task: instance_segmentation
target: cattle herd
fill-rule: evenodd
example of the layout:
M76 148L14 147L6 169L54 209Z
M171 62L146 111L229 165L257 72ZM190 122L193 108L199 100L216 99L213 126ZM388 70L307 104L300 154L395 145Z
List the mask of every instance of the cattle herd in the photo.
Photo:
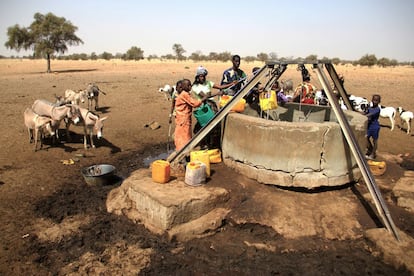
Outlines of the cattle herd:
M96 132L97 138L102 138L103 122L107 117L100 118L99 116L91 111L94 106L95 111L99 109L98 101L100 93L107 95L95 84L90 82L85 90L81 90L77 92L70 90L66 90L63 97L55 95L57 102L51 102L43 99L37 100L33 103L32 107L27 108L24 112L24 123L28 130L30 143L34 142L34 151L37 151L37 144L40 140L40 148L42 148L44 137L51 136L54 142L59 139L59 135L58 131L62 121L65 123L67 139L70 140L69 129L71 124L83 126L84 132L84 148L88 149L87 137L89 133L90 146L95 147L93 140L93 133ZM79 106L86 101L88 102L88 109Z

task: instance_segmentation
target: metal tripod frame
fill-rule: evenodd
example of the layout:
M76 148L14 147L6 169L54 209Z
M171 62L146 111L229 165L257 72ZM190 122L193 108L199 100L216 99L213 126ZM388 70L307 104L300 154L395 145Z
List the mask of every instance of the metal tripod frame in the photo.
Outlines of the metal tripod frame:
M385 202L377 186L374 178L354 135L344 113L339 105L338 101L335 97L333 90L324 71L324 64L327 71L344 102L349 111L354 109L349 100L348 95L339 79L334 67L330 62L319 61L315 62L288 62L270 61L264 66L250 79L246 85L242 87L224 107L217 112L213 118L197 133L193 137L183 148L178 151L172 153L166 160L172 163L180 161L187 156L194 147L219 123L221 122L234 106L256 86L264 77L269 77L269 79L264 87L264 91L268 91L274 82L278 80L287 68L288 64L302 65L307 64L311 64L316 71L320 82L328 98L329 103L337 118L344 136L359 167L362 173L364 180L373 199L377 210L387 230L391 232L398 241L399 235Z

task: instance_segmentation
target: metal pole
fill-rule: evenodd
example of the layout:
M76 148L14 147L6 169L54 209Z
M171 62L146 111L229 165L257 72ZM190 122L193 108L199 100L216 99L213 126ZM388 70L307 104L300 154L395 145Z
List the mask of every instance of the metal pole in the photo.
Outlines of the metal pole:
M270 73L269 69L274 68L274 64L267 64L261 68L245 86L239 91L236 94L223 108L218 111L215 115L199 132L195 134L189 142L181 149L178 152L174 151L167 159L170 163L174 162L178 162L182 160L218 123L222 121L222 120L241 99L268 73Z
M395 238L399 241L399 235L385 203L377 186L366 161L362 153L350 127L347 119L334 96L331 87L327 84L329 83L323 71L321 64L314 64L320 82L327 93L326 94L333 110L338 120L344 135L360 169L369 191L373 199L378 212L388 231L392 232Z
M336 87L338 88L338 92L342 98L348 110L354 110L353 105L350 103L347 92L346 93L345 89L342 84L339 80L339 78L335 69L331 63L326 63L325 66L330 76L334 83L335 87Z

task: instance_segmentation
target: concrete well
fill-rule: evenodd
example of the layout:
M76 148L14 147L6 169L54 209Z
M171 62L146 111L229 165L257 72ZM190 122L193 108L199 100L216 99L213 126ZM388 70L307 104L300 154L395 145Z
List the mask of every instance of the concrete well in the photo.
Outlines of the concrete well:
M289 187L302 187L310 189L325 186L336 186L360 180L361 176L360 171L334 114L329 107L313 105L300 105L291 103L265 114L266 119L236 113L232 113L227 116L224 129L222 147L223 158L226 165L233 168L248 177L263 183ZM365 134L367 120L365 116L356 112L344 111L353 132L361 148L365 150L366 142Z

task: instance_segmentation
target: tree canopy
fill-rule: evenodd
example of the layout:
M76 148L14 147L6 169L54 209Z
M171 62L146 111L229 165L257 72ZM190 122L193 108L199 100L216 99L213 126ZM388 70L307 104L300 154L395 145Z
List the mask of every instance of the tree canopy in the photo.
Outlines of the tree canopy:
M34 16L34 20L29 27L21 27L17 24L8 28L7 32L8 40L5 44L6 48L14 49L18 51L23 50L33 49L35 57L43 57L47 59L47 72L51 72L50 63L50 59L55 52L64 54L68 50L68 46L77 45L84 42L74 34L79 29L63 17L58 17L51 13L44 15L40 13L36 13Z
M181 44L176 44L178 43L174 44L172 48L176 55L177 60L181 60L185 59L184 55L182 55L186 52L185 50Z
M140 48L136 46L133 46L127 51L125 55L123 55L123 59L128 60L139 60L144 58L144 51Z

